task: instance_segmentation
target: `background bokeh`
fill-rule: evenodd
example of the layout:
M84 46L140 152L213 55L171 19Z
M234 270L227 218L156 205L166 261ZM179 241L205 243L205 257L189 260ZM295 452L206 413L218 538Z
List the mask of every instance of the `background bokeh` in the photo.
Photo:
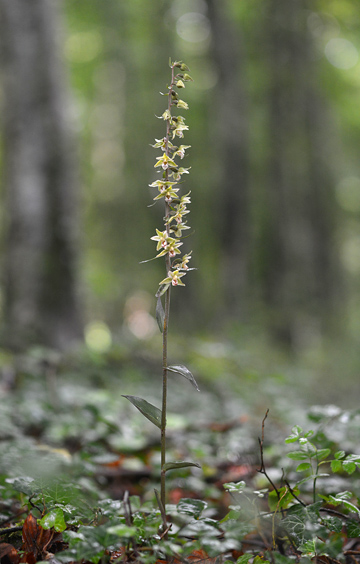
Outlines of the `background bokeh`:
M162 209L150 206L153 196L148 186L155 178L154 165L157 152L149 145L164 134L164 123L156 118L163 113L166 99L161 96L169 79L168 58L185 61L195 82L187 84L183 97L190 105L186 118L189 129L184 141L192 146L184 166L192 166L185 188L193 193L190 224L194 232L187 243L193 250L193 271L187 278L186 288L175 289L172 305L172 328L175 332L222 339L229 337L241 347L264 354L271 366L273 347L287 350L318 370L319 384L331 382L335 390L339 378L347 377L353 386L358 369L360 293L360 165L358 156L360 140L359 97L360 61L359 11L356 0L155 0L65 0L62 5L62 51L71 89L71 126L77 140L81 183L80 191L79 296L87 346L102 351L125 339L147 342L157 333L154 293L165 273L162 260L139 264L155 255L151 237L161 222Z

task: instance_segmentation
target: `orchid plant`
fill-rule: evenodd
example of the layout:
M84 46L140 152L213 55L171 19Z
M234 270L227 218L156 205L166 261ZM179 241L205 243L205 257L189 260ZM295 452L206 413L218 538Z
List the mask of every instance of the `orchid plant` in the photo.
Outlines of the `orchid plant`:
M165 500L166 496L166 472L173 469L199 465L195 463L184 461L166 462L166 426L168 379L169 372L178 374L190 381L195 388L199 391L197 384L191 372L183 364L168 366L168 355L167 351L171 288L175 286L184 286L183 277L192 269L187 266L192 256L192 251L182 254L181 248L183 244L183 231L190 229L187 223L188 206L191 202L190 192L180 195L182 176L189 173L189 169L181 166L177 163L184 158L190 146L182 144L178 146L174 144L176 138L183 139L185 131L189 129L183 116L173 114L174 110L188 110L188 104L179 97L179 91L185 88L185 83L192 81L187 65L180 61L170 62L171 81L166 94L168 101L167 108L160 117L165 123L166 129L164 138L156 139L152 147L161 151L154 166L162 177L148 185L158 191L153 201L163 201L164 207L164 222L161 229L156 229L156 234L150 239L156 242L156 258L165 257L166 277L160 281L157 293L156 317L163 338L162 357L162 406L161 410L143 399L135 396L124 396L148 419L160 429L161 435L161 489L160 494L155 490L156 496L163 518L164 531L166 528ZM164 298L164 307L161 299Z

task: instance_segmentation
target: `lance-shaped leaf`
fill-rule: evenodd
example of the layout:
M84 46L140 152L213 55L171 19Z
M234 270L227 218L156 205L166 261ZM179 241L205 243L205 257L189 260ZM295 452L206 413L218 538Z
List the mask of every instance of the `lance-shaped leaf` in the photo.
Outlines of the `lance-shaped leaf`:
M177 373L181 375L191 382L190 383L194 386L197 391L201 391L200 390L196 381L193 375L187 367L183 365L173 365L167 367L167 370L173 372Z
M163 333L164 324L165 314L161 300L161 299L160 295L157 299L156 312L156 319L161 333Z
M163 522L163 524L166 530L167 524L166 512L163 504L163 502L162 504L160 493L157 491L159 490L154 489L155 494L156 498L161 514Z
M165 294L169 287L170 287L170 283L165 283L167 284L160 285L160 287L156 294L155 295L156 298L160 298L163 294Z
M189 467L196 467L201 468L201 466L197 463L190 462L184 461L181 461L177 462L169 462L164 464L162 468L165 472L169 470L178 469Z
M162 414L160 409L159 409L142 398L134 396L125 395L121 396L124 397L130 401L144 416L160 429L161 427L161 418Z

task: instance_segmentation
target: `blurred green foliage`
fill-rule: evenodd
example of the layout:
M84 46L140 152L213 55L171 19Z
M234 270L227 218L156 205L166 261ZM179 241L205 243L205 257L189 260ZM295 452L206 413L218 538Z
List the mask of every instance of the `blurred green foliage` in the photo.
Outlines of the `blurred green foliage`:
M192 112L189 116L191 153L186 165L192 167L190 188L193 196L194 253L198 268L190 287L182 290L182 294L200 315L201 325L218 322L222 304L221 253L217 229L217 207L222 188L218 174L222 166L215 152L216 90L221 88L210 47L211 31L206 2L202 0L194 2L171 0L120 2L116 0L67 0L64 53L70 69L74 98L74 125L80 133L81 144L84 251L82 270L89 320L100 319L119 330L132 297L141 290L140 300L149 300L156 290L158 278L163 276L163 263L159 261L140 266L139 262L152 256L150 237L161 211L147 207L151 202L148 185L154 178L150 142L163 134L162 125L154 116L162 114L163 100L158 94L167 80L167 63L169 56L188 61L195 83L187 93ZM342 314L350 323L351 329L357 329L358 294L360 265L359 245L360 175L357 148L360 138L360 123L357 109L359 74L358 50L360 46L358 35L359 17L356 2L339 0L319 2L309 5L303 1L303 8L308 11L307 24L313 35L318 76L316 86L328 110L334 134L332 141L337 156L333 163L338 209L337 240L346 277L346 289L350 311ZM242 2L230 1L225 5L243 43L244 59L243 72L249 103L250 185L253 204L252 229L256 235L261 227L263 193L266 188L266 161L271 140L266 129L266 106L269 76L265 55L267 47L264 29L273 22L268 18L266 2L246 0ZM187 321L195 329L199 324L177 304L173 301L181 322ZM145 306L152 316L155 303ZM261 261L261 249L257 249L255 259ZM262 315L261 304L256 311Z

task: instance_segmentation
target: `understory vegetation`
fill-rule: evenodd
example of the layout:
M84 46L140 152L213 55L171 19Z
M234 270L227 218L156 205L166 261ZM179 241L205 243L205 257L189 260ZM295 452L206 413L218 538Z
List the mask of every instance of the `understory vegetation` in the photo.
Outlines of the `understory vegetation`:
M196 348L186 351L186 361L196 374L202 394L188 394L188 388L175 376L170 382L167 452L173 459L191 459L202 467L178 468L167 473L166 531L162 530L164 521L154 493L160 484L160 440L157 429L120 396L130 391L140 395L145 392L156 405L156 390L152 399L150 391L159 385L157 362L151 348L130 352L116 347L105 356L86 353L63 357L36 350L15 359L2 358L2 393L0 457L0 551L2 563L69 562L238 562L357 562L360 554L359 483L359 452L360 410L348 411L332 405L312 407L306 412L295 394L282 401L286 379L247 372L231 348L220 355L220 343L198 342ZM222 364L224 369L217 379L210 377ZM231 373L238 368L238 379Z

